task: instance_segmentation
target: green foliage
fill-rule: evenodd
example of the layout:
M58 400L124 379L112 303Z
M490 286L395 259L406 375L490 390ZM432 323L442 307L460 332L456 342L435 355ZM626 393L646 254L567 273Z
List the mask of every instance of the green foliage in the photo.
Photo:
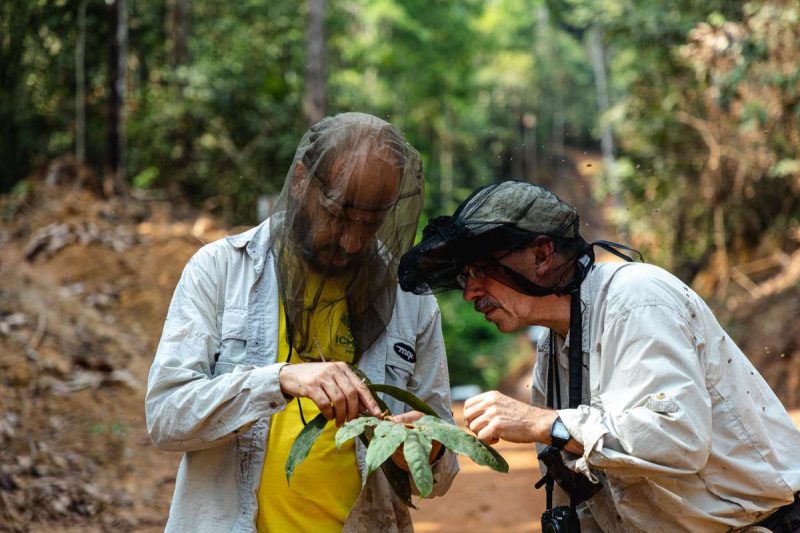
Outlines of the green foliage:
M407 430L404 425L386 420L380 420L376 427L372 438L369 443L366 456L367 474L371 474L375 470L394 453L394 452L405 440L407 436Z
M421 432L413 431L409 431L404 443L403 454L413 479L422 497L429 495L433 487L433 476L429 461L432 448L432 441L428 436Z
M335 437L335 444L338 450L344 442L357 436L364 432L368 426L376 426L380 421L379 419L372 417L360 417L350 421L338 430Z
M619 176L626 209L617 216L642 241L656 241L651 258L674 269L683 279L690 280L713 260L720 267L724 277L726 256L747 258L763 242L775 242L782 248L793 247L784 227L800 223L800 202L797 195L797 147L800 143L799 103L785 83L797 88L798 71L796 59L800 53L798 28L799 6L770 1L697 3L685 1L664 10L637 9L630 18L611 20L616 46L623 48L614 65L617 80L623 80L616 128L625 153L626 171ZM658 50L650 44L659 42Z
M358 436L365 440L367 475L382 467L393 488L408 505L413 507L410 500L410 489L407 479L389 459L400 446L404 446L403 453L415 483L422 497L429 496L433 486L432 470L429 460L433 440L440 442L444 447L468 456L477 463L501 472L508 472L508 464L495 450L468 433L441 420L426 403L412 394L399 388L386 385L368 384L371 391L385 393L424 413L434 413L425 415L413 425L401 424L383 418L364 416L349 421L336 431L335 442L337 449L348 440ZM292 446L285 467L288 482L297 466L306 458L312 446L328 422L321 413L302 429Z
M432 439L440 442L447 448L457 453L470 457L473 461L482 466L486 466L498 472L508 472L508 463L490 446L485 444L472 435L455 426L446 423L437 417L425 416L421 417L414 426L427 435Z
M325 417L323 413L319 413L315 418L305 425L296 438L290 450L285 467L287 483L289 483L295 469L308 455L312 446L323 430L328 421Z
M577 189L574 173L565 173L569 150L597 151L600 125L611 126L617 148L614 175L605 184L597 177L586 177L601 202L615 195L610 221L654 262L667 266L688 282L709 265L750 258L766 243L788 252L798 245L788 228L800 226L800 197L798 190L800 131L800 6L777 0L678 0L656 3L621 0L479 0L427 2L419 0L347 0L326 5L328 113L352 110L370 112L394 122L423 155L426 177L426 217L449 211L477 186L505 178L522 178L563 190ZM284 182L296 144L306 128L302 107L306 61L305 1L250 0L232 3L192 0L183 58L174 55L175 37L169 29L170 12L180 1L129 0L126 110L127 179L134 188L158 188L212 210L234 224L255 224L256 197L276 193ZM76 133L76 64L78 0L8 0L0 4L0 189L6 193L32 173L42 174L48 162L73 150ZM495 386L512 355L509 342L455 293L440 297L452 382ZM109 48L114 36L109 2L90 0L86 5L85 86L87 163L100 175L108 171ZM611 109L600 116L588 37L599 33L609 72Z
M469 457L478 464L485 466L499 472L508 472L508 464L496 450L480 441L472 435L433 416L426 415L412 425L405 425L372 417L361 417L347 423L338 430L336 438L337 446L372 426L377 427L367 449L366 461L369 473L374 471L391 457L394 452L401 446L412 477L422 497L427 497L433 489L432 469L429 460L433 440L438 441L446 448Z
M408 391L390 385L382 384L377 384L369 383L368 388L373 392L381 392L386 393L395 398L401 401L413 409L432 416L439 417L434 410L424 402Z
M216 197L224 215L233 223L254 222L256 197L280 191L297 142L304 129L301 110L303 59L303 17L296 16L305 3L249 0L228 5L210 2L193 2L192 31L187 44L191 60L177 68L162 64L154 65L147 75L147 82L140 86L136 99L142 103L130 117L129 128L131 150L129 164L134 175L154 164L162 171L153 185L178 187L197 200Z

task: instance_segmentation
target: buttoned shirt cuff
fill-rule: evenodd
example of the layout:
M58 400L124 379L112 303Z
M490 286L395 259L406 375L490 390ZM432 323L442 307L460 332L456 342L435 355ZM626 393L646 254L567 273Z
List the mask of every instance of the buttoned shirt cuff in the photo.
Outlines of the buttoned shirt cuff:
M593 482L598 482L598 478L591 472L589 463L591 454L603 447L603 436L609 432L602 422L602 414L600 410L586 405L581 405L574 409L565 409L556 411L572 437L584 446L583 455L576 460L573 469L581 473Z
M272 364L262 367L252 369L248 378L248 388L255 393L252 405L252 410L258 412L260 418L267 417L286 408L287 400L280 387L279 375L280 371L287 363L282 362Z

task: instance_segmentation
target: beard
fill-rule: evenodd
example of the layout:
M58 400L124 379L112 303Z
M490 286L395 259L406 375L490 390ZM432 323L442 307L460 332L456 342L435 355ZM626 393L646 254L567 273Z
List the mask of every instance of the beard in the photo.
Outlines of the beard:
M338 246L338 238L326 243L315 243L315 232L305 210L300 209L294 218L291 230L293 248L304 263L316 273L334 276L339 276L356 272L366 261L368 248L358 254L347 254ZM333 262L347 261L339 266Z

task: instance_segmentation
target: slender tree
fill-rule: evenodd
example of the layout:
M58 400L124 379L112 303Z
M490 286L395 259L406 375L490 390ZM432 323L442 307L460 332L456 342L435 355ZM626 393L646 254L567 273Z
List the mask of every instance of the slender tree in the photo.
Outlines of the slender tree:
M165 29L167 37L168 60L171 67L173 68L186 63L189 57L187 42L189 30L191 7L191 0L167 0L167 14L165 24Z
M127 24L127 0L114 0L110 7L113 36L110 47L109 70L109 99L108 162L115 188L119 191L123 190L126 176L125 157L125 98L127 63L127 45L128 41Z
M305 92L303 106L306 122L311 125L319 121L325 114L327 110L326 72L327 50L324 22L325 22L326 4L325 0L308 0L308 11L306 31L307 55L305 85Z
M78 29L75 58L76 89L75 98L75 112L76 116L75 135L75 156L78 161L85 162L86 142L86 112L85 89L86 76L85 75L85 52L86 30L86 11L88 0L81 0L78 9L77 25Z
M607 51L602 39L602 29L596 24L592 24L587 31L587 44L594 75L596 96L599 114L601 118L601 133L600 138L603 163L614 201L619 205L619 190L615 168L615 150L613 134L609 122L603 118L611 107L607 67Z

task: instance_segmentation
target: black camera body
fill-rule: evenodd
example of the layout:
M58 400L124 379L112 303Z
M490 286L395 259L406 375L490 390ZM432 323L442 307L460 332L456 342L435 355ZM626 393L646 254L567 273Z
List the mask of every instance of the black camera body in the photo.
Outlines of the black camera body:
M542 533L580 533L580 528L576 514L572 512L569 506L559 506L554 508L549 509L542 514L541 521L541 527Z
M541 521L542 533L580 533L580 525L575 508L579 504L589 499L601 489L601 483L593 483L584 476L573 471L564 464L560 450L547 445L538 456L547 469L547 473L536 485L537 489L547 482L548 488L548 509L542 514ZM557 483L570 498L570 506L551 507L551 495L553 482Z

